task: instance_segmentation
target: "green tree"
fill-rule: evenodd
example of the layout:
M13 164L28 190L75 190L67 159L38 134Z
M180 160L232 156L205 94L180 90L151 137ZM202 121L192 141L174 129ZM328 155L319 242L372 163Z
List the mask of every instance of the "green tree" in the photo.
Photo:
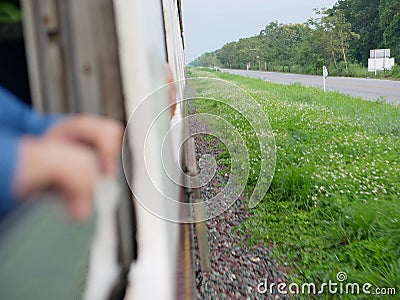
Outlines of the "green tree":
M19 0L2 0L0 3L0 23L7 22L13 22L20 21L21 19L21 12L20 7Z
M379 9L380 15L380 27L383 33L383 39L382 46L385 48L390 48L392 54L395 58L397 62L400 62L400 0L381 0Z
M209 52L205 53L201 56L190 63L189 65L194 66L208 67L221 66L221 64L217 57L217 54L214 52Z
M221 63L224 67L233 68L237 68L237 67L236 46L237 42L230 42L222 47L222 49L218 50L217 53L217 57Z
M383 35L382 27L380 25L380 16L379 12L381 0L339 0L335 6L330 10L330 14L334 14L336 10L341 10L343 13L346 19L351 25L352 31L359 35L359 40L352 40L349 44L352 56L358 61L366 65L368 64L369 50L382 47Z
M322 65L334 65L338 71L339 69L339 62L344 61L346 76L348 75L348 59L351 40L358 38L358 35L351 31L351 24L346 19L343 12L338 9L333 12L329 10L323 9L320 10L316 9L315 12L317 17L309 19L308 24L312 31L302 48L303 55L310 57L316 73L322 68Z
M332 48L336 41L333 34L332 27L329 23L326 22L327 20L323 18L326 12L325 10L321 10L315 9L316 17L309 19L307 23L310 29L310 34L306 38L300 48L301 58L305 65L311 65L316 75L321 70L323 65L328 65L333 61L337 61L335 54L336 53L332 53Z
M283 69L284 72L287 66L289 73L291 70L291 66L296 63L296 54L299 46L303 41L303 34L306 30L305 25L299 24L284 24L278 26L271 30L268 37L269 41L268 45L269 47L269 51L274 54L274 58L277 62Z
M259 36L263 37L264 36L268 36L271 31L275 28L279 26L278 21L275 21L271 22L267 25L266 25L264 29L260 31Z
M329 50L332 54L332 58L334 61L337 68L335 53L340 52L342 56L345 65L346 75L348 77L348 54L351 40L359 40L359 35L351 31L351 24L347 20L342 10L338 9L332 14L330 14L329 10L323 11L324 16L321 18L327 33L329 36Z

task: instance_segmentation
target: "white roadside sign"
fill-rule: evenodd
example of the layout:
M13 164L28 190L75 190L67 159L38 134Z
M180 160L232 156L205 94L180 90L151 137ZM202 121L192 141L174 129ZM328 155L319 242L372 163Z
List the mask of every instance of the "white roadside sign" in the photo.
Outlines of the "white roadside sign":
M329 74L326 66L323 66L323 83L324 93L326 90L326 78L327 78Z
M375 73L376 76L378 70L379 71L391 70L395 64L395 62L394 58L390 58L390 49L376 49L374 50L370 50L370 57L368 60L368 71L372 72L376 72Z

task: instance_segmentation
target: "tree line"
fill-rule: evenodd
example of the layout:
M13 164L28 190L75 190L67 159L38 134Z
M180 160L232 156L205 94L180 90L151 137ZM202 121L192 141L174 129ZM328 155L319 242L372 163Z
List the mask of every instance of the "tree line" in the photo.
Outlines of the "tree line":
M321 73L323 65L327 65L332 75L359 76L361 72L366 72L369 54L369 50L380 48L390 48L396 62L400 62L400 0L340 0L330 9L314 9L315 15L303 24L281 24L276 21L268 23L257 35L225 44L222 48L213 52L205 53L190 64L194 66L202 66L244 69L248 68L265 70L317 74Z

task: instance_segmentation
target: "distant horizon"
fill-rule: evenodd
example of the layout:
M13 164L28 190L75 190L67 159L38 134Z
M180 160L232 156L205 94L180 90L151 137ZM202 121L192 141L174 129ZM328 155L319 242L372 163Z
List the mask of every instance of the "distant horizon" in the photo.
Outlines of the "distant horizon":
M275 21L285 24L306 22L309 18L314 16L313 11L314 8L331 8L338 0L311 0L304 3L297 3L295 8L292 1L286 0L282 0L278 3L266 3L262 0L251 0L245 3L237 0L219 0L217 3L210 0L204 0L200 2L193 0L182 0L185 41L185 49L186 65L206 52L211 52L221 48L225 44L239 39L257 35L268 24Z

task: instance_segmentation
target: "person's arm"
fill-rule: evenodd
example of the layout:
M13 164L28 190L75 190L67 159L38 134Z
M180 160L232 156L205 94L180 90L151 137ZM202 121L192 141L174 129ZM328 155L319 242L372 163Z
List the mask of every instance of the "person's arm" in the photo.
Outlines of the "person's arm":
M0 87L0 214L4 214L14 206L16 198L24 198L48 187L57 187L66 198L70 213L75 219L80 219L88 214L96 171L97 155L99 155L103 171L108 175L115 176L117 172L117 164L122 144L123 127L121 123L102 117L84 115L70 116L66 118L39 115L22 103L13 95ZM88 149L88 145L94 147Z
M15 168L15 173L12 183L11 192L15 199L22 201L37 193L45 190L49 188L56 188L62 195L68 212L71 217L76 220L83 220L90 214L95 185L99 172L97 155L90 147L62 140L53 140L28 136L22 136L19 142L18 149L19 151Z
M2 215L11 209L14 205L14 198L12 191L13 178L15 177L15 171L17 162L19 138L11 132L5 131L0 131L0 215Z
M98 165L96 153L89 148L78 144L66 142L62 140L52 140L30 136L18 136L11 132L0 130L0 216L4 215L14 208L18 202L47 188L57 188L63 196L70 216L78 220L82 220L90 214L94 187L98 172Z
M5 89L0 86L0 128L5 128L10 131L12 131L16 134L29 134L38 136L44 134L46 131L60 120L60 116L44 116L37 113L28 106L22 102L15 96Z

